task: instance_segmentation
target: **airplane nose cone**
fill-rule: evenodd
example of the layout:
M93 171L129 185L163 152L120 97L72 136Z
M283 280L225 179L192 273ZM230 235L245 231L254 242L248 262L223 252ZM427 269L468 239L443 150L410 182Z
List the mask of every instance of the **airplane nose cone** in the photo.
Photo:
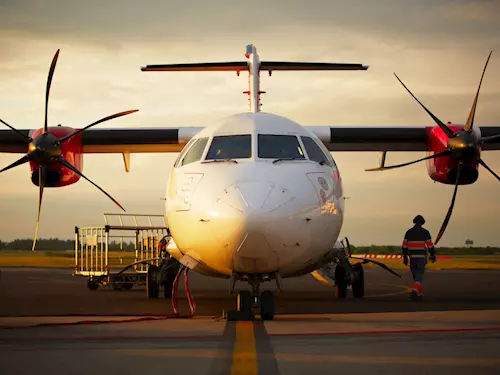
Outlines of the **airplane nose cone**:
M294 201L295 198L288 189L272 182L252 181L248 181L232 185L224 190L219 202L235 209L240 212L234 219L233 225L238 224L238 230L233 233L236 240L232 252L234 268L237 272L255 272L265 270L271 272L278 269L278 254L272 245L272 239L268 237L270 220L276 220L276 210Z

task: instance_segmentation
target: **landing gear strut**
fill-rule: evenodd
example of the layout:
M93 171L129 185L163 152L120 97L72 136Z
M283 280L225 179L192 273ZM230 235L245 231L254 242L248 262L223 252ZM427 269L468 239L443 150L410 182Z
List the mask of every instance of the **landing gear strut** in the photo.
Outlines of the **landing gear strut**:
M254 320L256 312L260 314L262 320L270 320L274 319L275 311L275 302L273 293L270 291L265 291L260 294L260 284L266 281L270 281L271 276L257 275L240 275L237 279L246 281L252 286L252 292L246 291L239 291L237 299L237 310L228 312L228 320ZM278 284L279 286L279 279L277 279Z

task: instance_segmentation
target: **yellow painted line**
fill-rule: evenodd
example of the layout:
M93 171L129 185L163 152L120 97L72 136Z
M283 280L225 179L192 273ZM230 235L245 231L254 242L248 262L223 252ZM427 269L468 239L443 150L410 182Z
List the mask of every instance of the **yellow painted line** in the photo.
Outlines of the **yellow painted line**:
M382 286L387 286L396 288L400 288L404 289L402 291L389 293L372 295L366 295L366 297L371 297L369 298L378 297L383 297L390 296L399 295L411 292L412 290L412 288L405 286L400 285L384 284L379 285Z
M256 343L255 339L253 322L249 321L238 321L236 327L236 336L235 345L233 353L233 359L231 369L231 374L246 375L256 375L258 370L257 361Z
M402 288L403 290L401 291L382 294L370 295L366 295L365 297L373 298L374 297L382 297L398 295L407 293L412 291L412 288L406 287L406 286L387 284L383 284L380 286L386 286L398 288ZM312 271L311 275L323 284L329 287L334 287L334 285L330 283L327 279L320 275L317 271Z

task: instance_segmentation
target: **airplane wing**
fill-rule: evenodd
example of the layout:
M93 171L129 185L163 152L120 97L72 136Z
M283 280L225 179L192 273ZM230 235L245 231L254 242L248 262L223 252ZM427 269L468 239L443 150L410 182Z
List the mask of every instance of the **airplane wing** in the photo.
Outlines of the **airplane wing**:
M405 127L388 126L346 127L338 126L334 127L324 126L308 126L307 128L315 134L324 144L331 151L429 151L429 134L432 128L423 126ZM500 127L486 126L480 127L482 138L490 137L500 134ZM500 137L483 145L483 150L500 150Z
M118 128L88 129L82 133L82 144L84 153L142 153L165 152L180 152L189 140L204 127L162 127L160 128ZM25 140L13 131L9 130L0 130L0 152L7 153L27 153L27 144ZM29 137L36 129L19 131Z
M324 144L331 151L428 151L428 137L431 127L406 127L384 126L351 127L307 126ZM83 153L145 153L168 152L180 152L188 141L204 127L159 127L157 128L125 128L89 129L82 133ZM26 141L13 131L9 130L0 130L0 152L9 153L26 153L27 149ZM482 137L488 137L500 134L500 127L480 127ZM484 145L484 150L500 150L500 137ZM20 130L20 132L28 136L36 130Z

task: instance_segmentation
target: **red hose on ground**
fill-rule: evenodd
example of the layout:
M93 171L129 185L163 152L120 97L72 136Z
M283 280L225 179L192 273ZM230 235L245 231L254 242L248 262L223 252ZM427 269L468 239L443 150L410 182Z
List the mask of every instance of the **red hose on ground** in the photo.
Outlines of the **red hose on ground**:
M181 318L181 317L188 318L194 317L195 313L196 305L193 297L190 291L189 286L189 281L188 276L189 268L185 267L181 267L178 272L174 281L172 289L172 306L176 317ZM180 315L178 311L178 287L181 275L184 270L184 281L185 289L189 305L190 310L190 314L186 315Z

